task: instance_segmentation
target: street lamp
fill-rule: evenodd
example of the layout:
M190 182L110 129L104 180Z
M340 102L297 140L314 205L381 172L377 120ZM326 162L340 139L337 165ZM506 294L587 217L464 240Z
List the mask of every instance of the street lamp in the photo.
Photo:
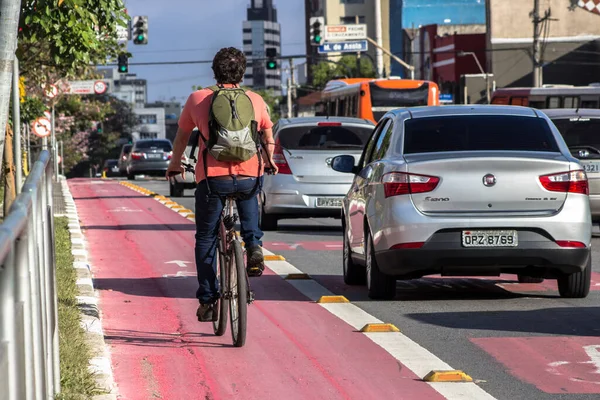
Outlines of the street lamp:
M490 92L489 77L489 73L485 72L476 55L474 52L469 52L459 51L457 54L458 57L462 57L470 55L474 58L477 65L481 73L485 75L486 85L486 93L487 103L490 104Z

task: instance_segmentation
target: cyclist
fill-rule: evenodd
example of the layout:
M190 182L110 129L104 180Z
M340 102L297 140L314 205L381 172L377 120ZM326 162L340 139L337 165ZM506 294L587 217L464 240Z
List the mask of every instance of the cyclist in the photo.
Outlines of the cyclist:
M277 173L277 169L272 159L274 149L272 128L273 124L270 118L267 105L261 96L250 91L245 91L251 102L258 131L262 131L263 147L266 151L266 159L259 162L260 152L243 162L227 162L219 161L205 150L211 145L208 139L211 104L214 88L206 88L194 92L189 96L180 117L171 160L167 172L167 179L179 173L186 173L180 162L192 131L197 127L202 137L199 141L198 161L196 165L195 174L197 185L195 196L196 241L195 248L195 257L199 287L196 294L200 304L196 314L200 322L217 320L215 304L219 296L219 288L216 276L216 251L219 220L224 206L224 198L220 196L237 193L245 196L236 201L241 227L241 233L247 252L247 268L249 276L260 276L264 268L264 263L261 239L264 233L259 229L257 187L262 186L264 160ZM217 86L223 88L239 87L246 70L246 57L240 50L230 47L219 50L213 59L212 68Z

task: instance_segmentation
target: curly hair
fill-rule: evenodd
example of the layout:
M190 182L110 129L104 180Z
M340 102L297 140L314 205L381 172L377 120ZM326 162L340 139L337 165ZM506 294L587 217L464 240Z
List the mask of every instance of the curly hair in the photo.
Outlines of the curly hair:
M220 84L237 84L242 81L246 68L247 61L243 52L233 47L223 48L217 52L213 60L212 67L215 80Z

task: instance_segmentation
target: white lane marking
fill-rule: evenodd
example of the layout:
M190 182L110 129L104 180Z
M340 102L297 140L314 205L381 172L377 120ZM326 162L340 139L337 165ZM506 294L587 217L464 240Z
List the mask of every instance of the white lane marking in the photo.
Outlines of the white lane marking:
M186 266L186 264L190 264L192 262L178 260L175 260L171 261L165 262L165 264L175 264L182 268L185 268Z
M386 351L421 379L432 370L452 370L453 368L433 354L400 332L390 333L362 333ZM448 400L464 400L468 399L495 400L495 398L474 383L433 383L427 383ZM320 305L334 315L356 329L360 329L369 323L379 323L383 322L351 303L325 303ZM286 281L311 300L315 301L322 296L335 295L314 280L289 280ZM285 261L265 261L266 266L278 275L284 277L292 273L301 273L302 271ZM269 251L264 248L264 255L274 255Z
M571 362L569 361L557 361L549 363L546 371L554 375L560 376L566 374L559 372L559 367L570 364L590 364L594 366L595 370L590 373L596 374L600 374L600 345L588 345L582 347L589 359L588 361ZM600 385L600 381L596 380L587 380L577 376L578 377L569 377L570 381L581 383L589 383L593 384ZM578 372L579 376L582 373Z
M142 212L142 210L138 209L130 209L126 207L120 207L112 210L108 210L108 212Z

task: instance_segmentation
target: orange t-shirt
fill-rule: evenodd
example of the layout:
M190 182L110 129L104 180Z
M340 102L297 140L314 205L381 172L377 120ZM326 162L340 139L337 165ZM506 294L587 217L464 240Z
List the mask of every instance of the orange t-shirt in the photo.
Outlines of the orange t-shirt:
M191 94L186 102L179 120L178 124L181 129L187 131L191 131L197 127L206 141L208 138L208 124L210 107L213 91L209 89L201 89ZM227 175L241 175L255 177L263 174L263 168L259 171L259 160L257 155L244 162L220 162L207 153L206 161L207 173L208 177L222 176ZM251 91L246 91L254 107L255 119L258 124L258 130L263 130L271 128L273 124L268 113L268 108L261 96ZM196 183L205 179L204 162L203 158L205 146L204 141L200 138L198 146L198 153L197 157L198 161L195 171ZM223 85L226 87L231 87L234 85Z

